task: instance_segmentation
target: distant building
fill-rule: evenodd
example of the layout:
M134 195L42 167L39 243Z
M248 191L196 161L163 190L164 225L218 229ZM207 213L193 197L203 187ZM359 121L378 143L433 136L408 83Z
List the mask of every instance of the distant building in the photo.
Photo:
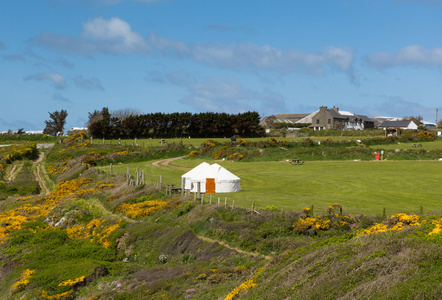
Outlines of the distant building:
M411 120L399 120L395 121L385 121L381 123L378 127L384 129L385 131L385 135L388 136L395 136L400 135L402 129L403 130L407 129L411 130L415 130L418 129L418 125Z
M85 127L72 127L67 133L67 135L75 134L81 132L87 132L87 128Z
M374 121L366 116L353 114L349 112L343 111L339 111L339 108L335 107L329 109L325 106L321 106L318 111L305 118L305 120L311 120L312 125L308 126L316 130L334 129L341 130L363 130L369 128L374 128Z
M290 127L291 126L296 126L293 124L299 123L298 121L304 117L309 115L309 113L296 113L294 114L280 114L273 116L265 117L260 123L260 125L265 127L268 128L273 128L274 126L282 124L284 126Z

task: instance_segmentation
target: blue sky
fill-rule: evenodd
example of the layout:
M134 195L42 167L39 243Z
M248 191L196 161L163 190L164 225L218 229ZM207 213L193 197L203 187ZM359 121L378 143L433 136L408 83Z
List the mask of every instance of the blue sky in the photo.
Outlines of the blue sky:
M84 126L89 113L107 106L111 111L130 108L142 113L161 112L233 112L258 111L262 117L280 113L311 113L323 105L370 116L423 116L425 120L435 122L437 108L442 108L442 0L315 1L187 0L16 0L0 2L0 130L42 130L50 112L63 109L69 111L65 129Z

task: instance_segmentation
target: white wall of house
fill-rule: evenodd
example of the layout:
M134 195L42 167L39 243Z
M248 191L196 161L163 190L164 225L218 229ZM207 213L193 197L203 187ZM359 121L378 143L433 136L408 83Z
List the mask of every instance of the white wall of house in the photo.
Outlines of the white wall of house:
M362 122L347 121L345 125L345 130L364 130L364 123Z
M406 129L414 129L412 130L418 129L418 127L412 120L408 125Z

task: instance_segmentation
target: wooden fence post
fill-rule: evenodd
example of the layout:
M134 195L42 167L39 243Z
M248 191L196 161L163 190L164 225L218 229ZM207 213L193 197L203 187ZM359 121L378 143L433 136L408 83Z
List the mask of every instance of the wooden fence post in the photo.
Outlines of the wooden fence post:
M111 162L110 165L110 176L113 176L113 166Z
M182 179L181 188L181 196L184 196L184 192L185 182L185 178Z

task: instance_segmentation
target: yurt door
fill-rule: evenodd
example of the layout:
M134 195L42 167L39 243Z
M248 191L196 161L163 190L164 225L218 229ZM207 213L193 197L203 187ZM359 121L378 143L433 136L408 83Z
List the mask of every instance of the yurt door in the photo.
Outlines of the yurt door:
M206 194L214 194L215 192L215 178L206 178Z

